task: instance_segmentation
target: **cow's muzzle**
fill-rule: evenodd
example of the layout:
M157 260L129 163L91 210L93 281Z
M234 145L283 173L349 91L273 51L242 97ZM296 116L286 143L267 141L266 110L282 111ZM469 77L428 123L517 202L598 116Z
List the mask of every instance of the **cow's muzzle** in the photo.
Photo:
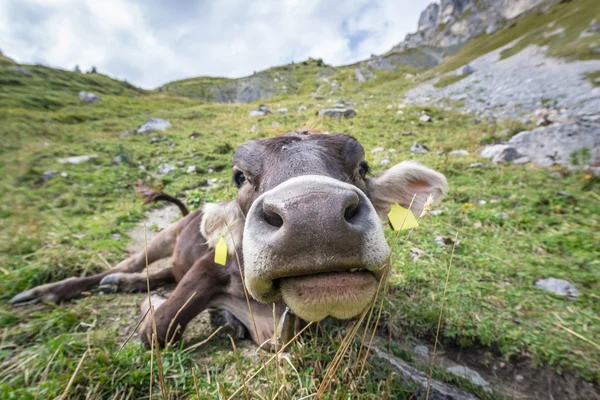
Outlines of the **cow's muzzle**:
M270 302L283 297L284 302L303 320L317 321L329 315L338 318L350 318L364 310L375 296L380 281L385 274L389 250L380 221L371 203L365 194L355 186L324 176L309 175L290 179L260 196L253 204L248 213L244 229L243 250L246 285L253 297L259 301Z

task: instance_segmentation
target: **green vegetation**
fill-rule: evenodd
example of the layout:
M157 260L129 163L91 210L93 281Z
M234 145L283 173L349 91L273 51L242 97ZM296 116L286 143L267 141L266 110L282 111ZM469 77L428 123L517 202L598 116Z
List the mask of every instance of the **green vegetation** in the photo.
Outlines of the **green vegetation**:
M154 398L161 397L156 357L133 340L118 351L136 325L143 294L87 295L60 306L38 305L12 309L7 301L21 290L71 276L94 273L119 262L127 255L128 233L144 216L132 186L142 178L172 194L186 198L191 209L207 202L234 198L237 192L230 183L230 158L235 147L248 139L271 136L315 121L317 106L310 94L327 95L334 79L345 88L328 97L357 102L357 117L347 120L316 119L316 125L324 131L349 133L362 141L375 174L384 156L394 163L413 158L446 174L451 188L447 199L437 207L442 215L427 216L410 236L403 232L393 251L393 270L380 324L393 341L434 338L452 247L437 243L435 237L459 238L449 276L440 335L442 345L475 348L537 368L573 373L591 382L600 382L600 301L600 222L599 179L585 172L518 166L468 167L478 156L448 156L448 150L465 149L476 155L481 142L497 140L506 128L510 137L525 126L509 120L493 126L462 114L429 107L407 107L397 116L398 98L415 83L404 77L408 67L392 72L377 71L376 79L360 84L355 81L352 66L337 68L318 66L317 59L260 72L279 75L290 90L264 102L289 108L289 113L252 120L247 114L259 104L205 104L194 99L226 79L196 78L165 85L167 92L148 92L98 74L83 74L36 66L24 66L31 74L17 71L10 59L0 57L0 155L0 183L2 188L0 246L0 399L54 398L62 395L72 377L68 398L135 398L148 396L152 377ZM201 398L227 397L244 384L239 370L249 375L263 362L248 341L237 342L238 354L223 331L192 353L183 349L203 340L213 331L203 320L186 332L184 343L160 354L170 398L184 398L196 394L192 370L196 371ZM249 397L273 397L275 383L287 369L282 399L314 394L348 329L348 323L324 321L292 345L276 371L272 365L248 385ZM363 398L412 398L412 393L381 360L369 357L365 375L352 390ZM516 26L475 41L437 70L450 72L484 52L513 41L531 30L523 26L531 16L518 21ZM548 276L567 279L577 286L581 295L571 301L532 287L536 279ZM362 334L360 330L329 387L329 393L342 394L348 386L347 367L354 367ZM118 132L133 129L152 116L170 120L173 128L160 133L120 137ZM435 378L457 383L485 398L494 397L436 368ZM589 2L574 1L557 6L563 22ZM94 153L97 157L78 165L60 164L57 158ZM401 133L415 131L417 140L432 150L415 156L409 149L415 138ZM86 105L77 98L80 89L100 94L102 100ZM179 167L163 177L155 174L163 162ZM211 177L219 179L214 190L201 189ZM39 180L44 171L61 171L46 181ZM421 110L432 117L433 123L420 123ZM390 243L396 243L397 234L385 229ZM397 350L397 354L413 363L411 355ZM384 147L386 152L371 154L374 147ZM198 173L184 172L193 164ZM302 103L308 110L296 111Z
M596 71L591 73L586 74L586 75L591 82L596 86L600 86L600 71Z
M435 69L442 73L452 71L489 52L513 43L513 45L501 53L501 57L505 58L517 53L531 44L548 47L547 55L572 59L600 59L600 54L594 53L590 44L598 40L599 34L594 32L587 35L580 35L584 30L588 29L590 22L600 14L600 3L595 0L575 0L558 4L546 11L535 11L514 20L507 26L491 34L483 34L471 41L455 55Z
M442 88L448 86L457 82L465 78L468 75L460 74L452 74L448 75L445 75L440 78L434 85L434 87L438 88Z

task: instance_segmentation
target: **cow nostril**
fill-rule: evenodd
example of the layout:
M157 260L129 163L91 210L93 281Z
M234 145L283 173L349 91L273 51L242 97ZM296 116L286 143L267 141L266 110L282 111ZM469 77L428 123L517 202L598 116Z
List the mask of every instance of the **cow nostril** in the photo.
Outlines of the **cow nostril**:
M283 220L279 214L272 212L263 211L263 217L264 219L268 224L277 228L280 228L283 224Z
M359 211L359 209L360 203L356 203L354 204L350 204L345 210L344 215L344 219L348 222L352 222L352 221L357 215Z

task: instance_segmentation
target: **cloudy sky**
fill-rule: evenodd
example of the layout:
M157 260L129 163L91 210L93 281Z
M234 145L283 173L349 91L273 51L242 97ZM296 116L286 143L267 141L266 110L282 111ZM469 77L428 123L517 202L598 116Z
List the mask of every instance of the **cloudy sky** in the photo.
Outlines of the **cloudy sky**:
M238 77L276 65L312 58L323 58L328 64L341 65L367 58L373 53L383 53L402 40L406 33L415 31L419 15L431 0L277 0L270 1L222 0L0 0L0 49L8 56L21 63L39 63L71 70L77 63L84 71L95 65L99 72L128 81L145 88L154 88L169 81L202 75Z

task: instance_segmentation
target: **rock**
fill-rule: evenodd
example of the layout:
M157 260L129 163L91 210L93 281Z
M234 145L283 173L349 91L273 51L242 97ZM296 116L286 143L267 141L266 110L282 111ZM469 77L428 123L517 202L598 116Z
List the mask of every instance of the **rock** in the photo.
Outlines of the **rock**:
M401 134L404 136L414 136L415 134L414 132L410 131L406 131Z
M475 162L477 163L473 163L469 165L469 168L480 168L484 166L484 164L479 162Z
M384 159L379 162L380 167L381 166L384 166L390 164L390 160L388 159Z
M432 119L429 115L425 114L423 115L418 119L422 122L431 122L432 120Z
M476 397L458 388L434 379L429 382L428 374L417 369L401 359L384 351L379 348L379 344L377 342L372 348L373 353L383 362L388 363L396 371L404 386L412 387L418 394L417 398L425 398L427 392L429 400L476 400Z
M376 147L371 150L371 153L374 154L379 153L384 151L384 148L382 147Z
M265 113L261 111L255 110L253 110L249 112L249 116L252 117L260 117L265 115Z
M122 161L122 157L119 155L118 155L114 157L111 163L113 165L121 165Z
M433 216L438 216L442 214L443 214L443 210L432 210L428 213Z
M496 144L494 145L486 146L481 152L481 156L485 158L490 158L492 162L496 164L501 163L505 164L522 156L517 150L516 148L509 145L501 144Z
M83 155L79 156L76 156L65 158L58 159L58 162L63 164L67 163L72 164L78 164L89 161L90 159L95 158L98 156L96 155Z
M189 135L190 140L191 139L195 139L202 136L202 133L198 132L193 132L193 133Z
M592 32L600 32L600 21L598 21L590 25L589 30Z
M347 102L344 104L348 107L354 107L358 104L355 102Z
M79 98L85 102L86 104L90 104L100 99L100 97L90 92L80 91L79 94Z
M551 278L540 279L535 282L534 287L540 289L546 290L551 292L560 296L564 296L570 298L576 298L578 295L578 291L576 287L570 282L566 280L554 278L550 277Z
M249 132L256 132L258 130L258 126L257 125L253 125L249 130Z
M288 109L284 107L282 107L277 110L279 114L285 115L288 111Z
M355 116L356 112L351 108L332 108L330 109L323 109L318 112L319 117L320 116L325 116L330 117L337 118L339 119L343 117L346 118L351 118Z
M394 64L387 58L385 57L379 56L371 59L366 63L368 67L369 67L375 70L381 70L392 71L396 68Z
M36 184L40 184L45 182L49 180L56 175L60 173L60 171L56 170L52 170L44 172L43 173L34 183Z
M355 77L359 83L360 81L361 83L374 78L376 76L369 69L365 67L360 67L362 68L356 68L354 71Z
M158 170L158 174L161 175L165 175L172 171L177 170L177 167L169 164L164 163L166 164L163 164L159 165Z
M457 150L454 150L448 153L451 155L454 155L465 156L470 154L467 150L461 149Z
M514 162L511 162L515 165L521 165L526 164L530 162L530 158L526 156L522 156L512 161Z
M458 365L448 368L447 371L457 376L464 378L468 380L473 384L481 387L489 389L489 383L480 376L480 374L474 371L467 367Z
M416 345L413 350L414 350L415 354L416 354L420 357L424 358L428 358L429 356L429 350L426 346L422 345Z
M398 115L403 115L404 114L403 110L399 110L395 113Z
M118 136L122 138L125 137L129 136L134 135L136 131L134 130L127 130L119 133Z
M304 111L308 108L307 107L303 105L300 105L298 108L298 110L299 112Z
M171 127L171 123L169 121L159 118L150 118L144 123L138 127L137 132L139 134L143 134L155 131L162 131L167 129Z
M160 139L156 137L152 137L154 138L151 138L150 143L153 144L157 143L161 140Z
M461 70L461 74L465 76L471 75L474 71L475 72L474 68L469 64L468 64L464 66L463 67Z
M570 167L584 167L595 162L594 157L600 157L600 122L593 117L580 117L576 121L562 124L556 123L545 127L541 127L528 131L520 132L509 140L508 144L517 148L520 153L529 157L532 162L543 167L547 167L558 164ZM589 149L590 156L588 160L573 159L572 155L585 148ZM577 165L571 165L572 161L576 161Z
M414 142L410 149L413 153L421 154L426 153L430 150L426 147L416 142Z
M265 112L263 113L267 114L272 114L271 110L270 109L267 105L263 104L261 104L260 106L259 104L258 111L259 111Z
M273 121L271 124L272 127L276 127L280 126L280 123L276 121Z
M340 98L339 98L337 99L336 99L334 103L335 105L339 105L344 106L346 104L344 100Z
M195 173L197 171L197 167L193 165L190 166L189 165L186 171L188 173Z
M27 69L21 66L15 66L14 69L16 71L24 74L30 76L31 74L31 72Z

